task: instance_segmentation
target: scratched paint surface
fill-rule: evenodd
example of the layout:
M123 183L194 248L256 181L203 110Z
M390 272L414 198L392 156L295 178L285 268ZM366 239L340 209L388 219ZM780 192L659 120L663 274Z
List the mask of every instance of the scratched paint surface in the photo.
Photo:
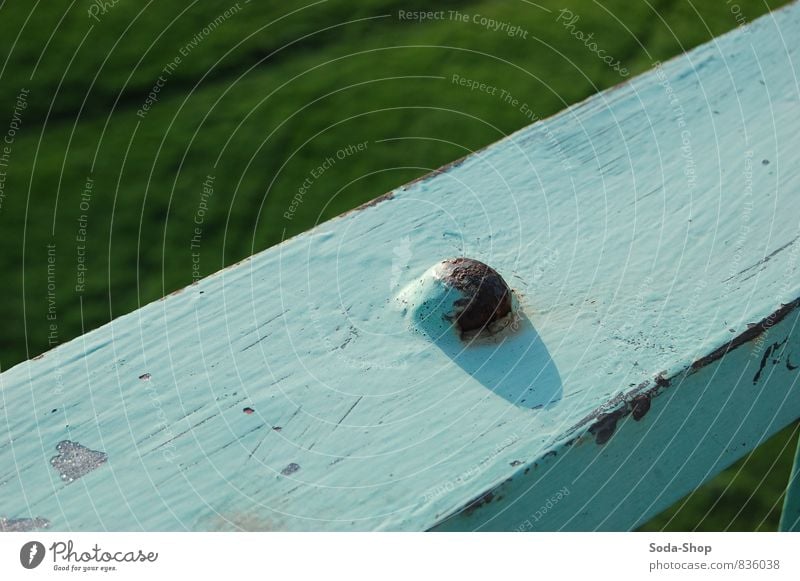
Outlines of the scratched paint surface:
M362 529L513 528L560 490L570 520L540 520L529 528L627 528L657 512L800 414L797 382L800 353L792 308L756 338L747 330L800 297L800 146L800 91L797 80L800 8L793 5L518 133L436 174L397 190L388 199L340 217L0 375L3 437L0 441L0 518L46 520L54 530ZM511 284L526 324L513 343L458 350L412 331L396 304L399 293L439 260L464 254L492 265ZM661 469L656 459L676 430L700 442L697 466L678 479L656 478L650 487L626 492L624 483L646 472L680 471L677 455ZM105 456L71 484L50 464L59 442L69 440ZM708 415L725 402L728 385L740 412L730 423ZM592 490L613 482L618 503L588 503ZM713 354L738 337L742 344L722 359Z

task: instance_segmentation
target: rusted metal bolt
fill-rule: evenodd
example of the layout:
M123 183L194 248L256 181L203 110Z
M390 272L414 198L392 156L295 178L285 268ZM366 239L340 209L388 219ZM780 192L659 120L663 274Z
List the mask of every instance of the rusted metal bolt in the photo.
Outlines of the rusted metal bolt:
M443 260L440 272L444 283L460 291L464 296L454 301L455 311L455 322L462 333L482 330L508 315L512 310L511 291L501 275L483 262L465 257Z
M471 338L478 334L491 335L506 327L515 305L512 292L498 272L484 263L470 258L460 257L444 260L434 265L418 279L403 289L397 298L416 329L437 340L447 338L449 331L456 330L461 339Z

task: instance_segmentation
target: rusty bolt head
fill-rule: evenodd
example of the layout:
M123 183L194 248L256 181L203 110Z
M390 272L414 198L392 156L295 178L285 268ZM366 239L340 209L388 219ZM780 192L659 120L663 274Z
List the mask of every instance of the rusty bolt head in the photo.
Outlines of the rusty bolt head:
M494 335L509 325L515 304L512 292L501 276L493 269L480 261L463 257L445 259L432 266L416 280L404 287L395 299L402 308L403 316L409 317L412 329L436 340L446 340L456 330L462 339L473 339L477 335Z
M470 258L460 257L442 261L440 274L444 283L465 295L455 301L455 322L461 332L480 331L509 314L512 308L511 291L499 273L484 263Z

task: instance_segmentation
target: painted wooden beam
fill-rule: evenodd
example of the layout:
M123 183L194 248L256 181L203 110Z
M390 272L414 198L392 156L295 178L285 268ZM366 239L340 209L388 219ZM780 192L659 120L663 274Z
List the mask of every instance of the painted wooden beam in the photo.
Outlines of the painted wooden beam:
M370 203L1 374L3 437L0 443L0 515L4 529L108 530L208 530L238 528L289 530L558 530L631 529L662 510L800 416L798 305L800 294L800 91L798 79L800 7L793 5L707 44ZM442 291L429 269L445 258L471 256L495 268L514 290L514 326L478 344L414 318Z

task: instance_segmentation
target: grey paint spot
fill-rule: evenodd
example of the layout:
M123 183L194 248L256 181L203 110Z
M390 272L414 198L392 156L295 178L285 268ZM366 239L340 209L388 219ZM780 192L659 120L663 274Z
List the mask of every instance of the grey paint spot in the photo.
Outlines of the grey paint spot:
M0 516L0 532L26 532L38 529L50 528L50 521L46 519L38 517L34 518L30 518L8 519Z
M51 465L58 471L61 479L68 483L70 483L96 469L107 461L107 454L87 448L76 442L65 440L56 445L56 450L60 453L50 460Z
M292 474L296 472L300 469L299 465L295 463L291 463L285 467L281 472L282 475L287 476Z

